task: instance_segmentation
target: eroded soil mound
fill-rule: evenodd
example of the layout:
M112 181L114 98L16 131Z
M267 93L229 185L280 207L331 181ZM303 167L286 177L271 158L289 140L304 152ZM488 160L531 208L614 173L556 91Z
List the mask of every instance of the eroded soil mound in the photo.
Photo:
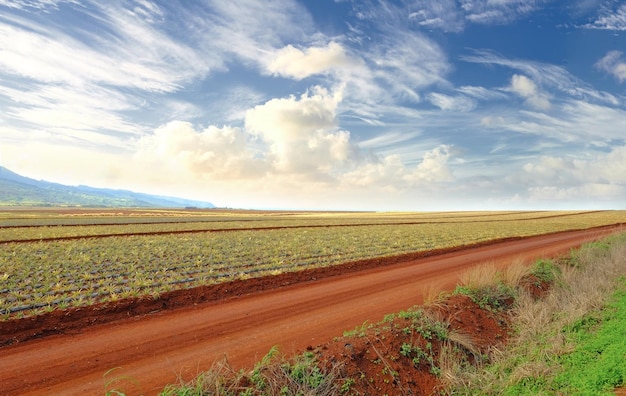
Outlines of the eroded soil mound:
M386 394L393 395L397 394L430 395L442 386L442 379L451 368L451 364L470 364L487 359L489 349L505 342L509 329L507 311L493 311L480 307L467 296L455 295L439 303L390 316L377 325L361 327L327 344L309 348L324 366L343 364L343 375L354 380L351 389L359 394L380 395Z

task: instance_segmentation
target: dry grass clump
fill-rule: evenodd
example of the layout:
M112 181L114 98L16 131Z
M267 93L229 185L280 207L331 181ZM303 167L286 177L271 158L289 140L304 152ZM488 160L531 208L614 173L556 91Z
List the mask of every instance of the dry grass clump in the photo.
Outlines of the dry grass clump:
M502 283L508 285L517 285L524 276L528 275L531 271L528 265L521 260L517 260L503 269L497 268L493 262L489 262L472 268L463 272L460 276L460 285L469 287L475 289L479 289L492 286L496 283Z
M571 351L574 347L568 341L563 329L574 324L590 312L602 308L615 289L619 278L626 275L626 233L595 243L589 244L572 253L568 259L556 263L558 270L553 273L555 283L545 297L540 300L534 299L524 288L519 288L515 304L511 312L512 324L516 333L507 346L499 350L493 350L490 357L491 365L486 368L463 369L459 370L452 361L446 379L448 383L447 393L452 394L500 394L509 386L531 380L546 378L554 375L558 369L556 362L559 356ZM442 359L453 360L453 356Z
M160 396L206 396L220 395L225 396L288 395L317 396L334 396L345 392L353 382L343 374L341 363L322 366L317 362L314 354L307 352L290 360L279 354L277 347L273 347L251 372L237 371L232 368L226 359L215 362L211 368L190 382L185 382L167 387Z

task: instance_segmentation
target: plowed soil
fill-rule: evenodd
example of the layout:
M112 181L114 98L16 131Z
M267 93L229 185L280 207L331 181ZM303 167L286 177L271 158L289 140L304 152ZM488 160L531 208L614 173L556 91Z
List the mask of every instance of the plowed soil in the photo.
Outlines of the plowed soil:
M190 379L226 355L232 367L249 368L274 345L280 345L282 353L298 352L312 345L319 345L366 321L378 321L387 313L396 312L422 302L425 296L439 290L450 290L458 283L460 274L472 266L489 261L500 268L516 261L560 255L582 244L621 230L621 227L603 227L507 241L449 252L443 252L406 261L396 257L358 265L339 266L345 273L316 272L283 275L256 281L234 283L198 291L188 291L156 300L121 301L117 306L107 305L55 313L45 317L0 323L0 344L8 345L0 349L0 395L103 395L105 382L114 378L127 378L122 387L127 395L155 395L167 384Z

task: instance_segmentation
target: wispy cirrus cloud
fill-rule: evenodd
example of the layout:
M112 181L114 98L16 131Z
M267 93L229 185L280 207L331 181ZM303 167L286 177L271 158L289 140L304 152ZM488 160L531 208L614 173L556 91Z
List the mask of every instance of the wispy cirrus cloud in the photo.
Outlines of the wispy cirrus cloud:
M235 3L216 2L209 7L199 3L189 7L168 3L157 4L148 0L99 2L94 0L86 2L43 0L39 1L18 1L0 5L19 9L24 12L0 16L0 44L3 54L0 58L0 98L11 102L4 115L19 125L28 125L27 130L51 128L54 132L50 137L73 136L78 129L105 134L145 133L168 112L174 117L185 115L195 117L201 116L198 107L170 96L216 72L224 72L233 57L252 59L251 65L263 66L260 54L284 45L284 41L298 31L308 33L307 14L297 3L267 2L242 1ZM145 123L129 120L129 113L150 115L150 111L159 111L158 117L145 118ZM57 12L70 10L70 15L81 20L81 24L58 19ZM265 21L280 21L270 25ZM226 113L236 111L225 108Z
M316 33L313 22L309 13L301 4L293 0L282 1L272 0L260 2L253 0L230 1L208 0L208 7L197 10L198 15L188 15L188 20L193 23L199 39L203 40L203 47L212 48L222 54L229 59L233 56L251 65L263 68L273 56L274 52L290 43L297 42L307 42L309 37Z
M550 0L500 0L496 1L490 0L461 0L461 8L466 12L466 19L474 23L485 24L501 24L510 22L527 15L540 8L541 4Z
M448 32L459 32L464 30L467 24L495 25L508 23L528 15L541 8L542 4L549 0L501 0L497 1L483 0L463 0L459 1L449 0L438 1L420 0L414 0L407 3L410 10L410 20L422 29L436 29Z
M181 83L207 72L215 65L210 58L200 57L193 49L179 43L133 14L107 3L98 12L90 11L85 17L109 32L108 36L94 37L89 33L81 39L71 35L60 27L41 27L36 31L30 29L30 22L16 18L0 24L0 44L4 50L0 63L0 68L11 74L37 81L51 83L61 83L77 86L84 83L105 84L120 87L160 92L170 92L179 88Z
M425 29L437 29L449 32L459 32L463 30L465 26L465 17L463 9L458 6L457 1L453 0L432 1L426 0L417 0L409 4L410 11L409 16L410 21Z
M581 99L586 99L593 100L613 105L617 105L621 102L612 94L594 89L591 85L575 77L564 68L556 65L520 59L512 59L508 58L489 50L476 50L470 55L462 55L460 59L467 62L489 65L498 65L520 71L527 75L537 84L542 87L558 91L569 96Z
M445 111L467 112L473 110L476 106L475 102L470 98L466 96L461 95L457 96L451 96L439 93L430 93L428 96L428 100L434 105Z
M3 6L16 9L29 9L44 10L52 8L57 8L59 4L68 3L78 3L78 0L0 0L0 6Z
M610 1L604 3L599 9L599 13L595 19L590 23L585 24L580 27L590 29L607 30L622 31L626 30L626 4L620 4L617 2Z

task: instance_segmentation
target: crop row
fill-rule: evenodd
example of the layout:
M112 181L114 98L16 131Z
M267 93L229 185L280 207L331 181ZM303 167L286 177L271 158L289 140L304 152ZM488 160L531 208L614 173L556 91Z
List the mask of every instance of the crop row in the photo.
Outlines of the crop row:
M190 234L137 236L6 244L0 250L0 313L7 319L16 313L31 314L59 307L88 305L98 301L108 301L123 297L157 294L177 288L185 288L237 279L295 271L305 268L327 266L349 261L470 244L498 238L533 235L569 229L585 228L609 223L608 219L596 214L546 218L539 220L511 221L405 224L345 227L279 229L257 231L249 230L224 233L202 232ZM615 215L626 216L624 212L613 212L612 223L617 222Z
M397 215L387 214L347 214L328 216L282 216L271 218L264 216L230 217L206 218L199 221L197 217L189 218L174 217L165 222L155 223L128 223L89 225L72 225L62 224L43 226L8 226L0 227L0 242L8 241L33 240L110 235L120 235L173 232L214 231L236 229L262 228L336 226L341 225L350 226L380 224L399 224L429 222L446 222L451 223L466 222L509 221L543 219L555 216L583 216L601 219L610 219L615 217L614 212L524 212L482 213L477 215L475 211L472 216L464 213L420 214ZM130 218L126 217L116 220L122 223Z

